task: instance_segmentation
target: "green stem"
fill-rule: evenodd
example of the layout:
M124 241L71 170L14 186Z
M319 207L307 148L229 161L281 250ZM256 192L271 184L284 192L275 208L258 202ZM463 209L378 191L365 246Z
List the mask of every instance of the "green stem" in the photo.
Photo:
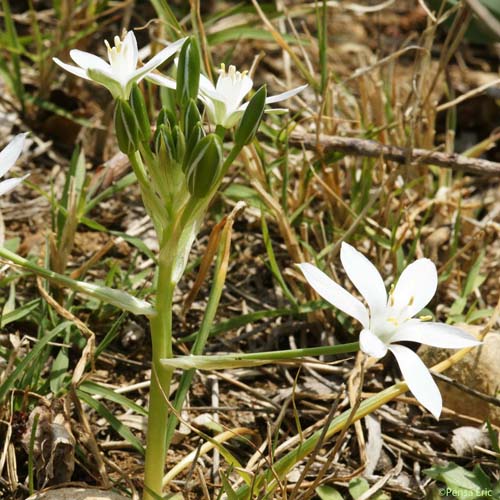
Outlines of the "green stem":
M145 483L144 500L154 500L155 495L162 496L162 484L166 454L166 439L168 412L169 407L166 399L169 395L172 375L172 370L162 366L160 362L162 358L172 357L172 306L175 284L172 280L172 267L170 262L166 263L160 260L158 278L156 307L157 315L150 320L152 343L152 370L147 432L147 442L145 464Z
M215 270L214 278L208 302L199 332L190 353L197 355L202 354L209 336L211 326L214 321L219 304L223 289L227 271L227 262L224 257L227 240L230 236L230 232L225 227L221 241L221 248L218 255ZM176 410L180 413L196 370L188 370L183 372L176 393L175 399L173 405ZM169 447L173 437L178 421L176 414L172 413L169 415L167 429L167 447Z

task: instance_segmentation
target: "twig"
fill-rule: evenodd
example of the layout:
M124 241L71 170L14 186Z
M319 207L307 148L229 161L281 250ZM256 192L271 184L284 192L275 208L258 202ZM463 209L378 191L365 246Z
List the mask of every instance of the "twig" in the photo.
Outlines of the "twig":
M482 159L471 158L453 153L449 154L430 150L405 148L383 144L373 140L335 136L320 135L319 142L315 134L305 134L293 133L290 138L290 144L302 145L308 149L321 149L324 154L335 152L341 152L357 156L364 156L374 158L381 157L385 160L389 160L404 164L408 163L417 164L435 165L455 170L491 176L500 174L500 163L490 161Z
M436 373L433 372L433 376L438 379L459 389L477 398L485 401L493 405L500 407L500 399L483 393L471 388L470 387L442 374Z

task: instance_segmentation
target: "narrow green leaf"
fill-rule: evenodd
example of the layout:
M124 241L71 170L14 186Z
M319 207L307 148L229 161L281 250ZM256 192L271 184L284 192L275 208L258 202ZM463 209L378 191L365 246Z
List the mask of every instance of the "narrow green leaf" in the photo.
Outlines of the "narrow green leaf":
M14 370L7 378L0 387L0 403L4 399L7 394L14 385L17 380L25 374L25 370L38 358L46 347L48 343L58 336L63 330L71 324L71 322L65 321L60 324L50 332L38 340L38 341L24 358L19 362Z
M105 418L113 429L136 449L139 453L144 454L144 447L136 436L132 432L129 428L113 415L113 413L102 403L96 400L87 393L79 389L77 391L78 397L96 411L101 417Z
M91 381L84 381L79 387L80 390L92 396L99 395L115 403L119 404L125 408L130 409L142 416L147 416L147 411L143 408L125 396L112 390L113 389L108 388Z

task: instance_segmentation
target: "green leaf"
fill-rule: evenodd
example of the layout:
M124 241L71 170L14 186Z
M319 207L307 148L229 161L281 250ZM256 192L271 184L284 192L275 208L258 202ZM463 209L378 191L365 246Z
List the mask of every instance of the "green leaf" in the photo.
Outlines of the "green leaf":
M103 386L91 381L86 381L79 385L79 390L83 391L91 396L98 395L103 397L126 408L130 409L142 416L147 416L147 411L143 408L125 396L109 388Z
M351 479L348 486L349 492L354 500L356 500L362 495L369 489L369 484L367 480L361 477Z
M315 490L321 500L343 500L343 498L341 494L334 488L330 486L326 485L322 485L318 487Z
M90 395L85 392L78 389L77 391L78 397L96 411L101 416L106 419L113 429L128 442L138 451L142 454L144 454L144 448L139 440L132 432L129 428L113 415L109 409L105 405L91 397Z
M264 84L254 95L248 104L241 119L238 127L235 133L235 143L237 147L241 148L251 142L255 136L263 116L266 104L267 90Z
M50 342L66 328L71 324L71 322L65 321L60 324L50 332L40 338L25 357L19 362L14 370L7 378L0 387L0 402L4 399L9 390L13 387L16 381L25 374L26 369L35 362L41 354L49 342ZM21 389L21 386L16 388Z
M238 497L235 491L232 487L226 475L221 471L220 470L220 475L222 483L222 489L223 491L226 495L228 500L238 500Z
M22 319L28 315L33 311L38 308L40 303L40 299L36 299L26 303L14 310L6 314L2 314L0 322L0 328L4 327L8 324Z
M65 382L68 378L69 373L68 372L69 364L68 351L67 347L62 346L60 349L52 365L50 375L50 389L54 394L58 394L61 389L65 386Z
M154 316L157 314L155 309L149 303L126 292L108 287L80 281L74 280L66 276L42 267L32 262L9 251L5 247L0 247L0 256L9 261L47 279L63 285L75 291L85 294L102 301L116 306L123 310L129 311L135 314L150 316Z
M492 497L492 485L490 480L478 464L472 471L470 471L452 462L446 465L436 465L423 471L427 476L442 482L451 490L450 493L455 497L472 499L479 498Z

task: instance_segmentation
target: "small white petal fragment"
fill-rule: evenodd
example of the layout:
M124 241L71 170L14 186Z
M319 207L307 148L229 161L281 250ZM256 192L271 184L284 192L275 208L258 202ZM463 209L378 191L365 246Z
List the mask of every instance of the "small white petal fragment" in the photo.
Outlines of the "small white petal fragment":
M311 287L324 299L334 306L350 316L356 319L366 328L368 328L369 322L369 316L367 308L361 302L342 287L336 283L323 272L313 265L308 263L302 263L298 265Z
M166 87L167 88L174 90L176 89L176 81L173 79L164 75L163 75L156 73L151 73L146 76L146 79L157 85Z
M13 178L5 180L0 182L0 196L5 194L10 191L14 189L20 184L22 183L24 179L28 177L28 175L26 175L20 178Z
M387 295L384 283L380 274L373 264L360 252L347 243L343 242L341 248L340 258L343 266L350 280L365 299L369 306L372 314L385 308L387 303Z
M0 177L4 176L7 172L14 164L17 160L21 154L24 147L26 133L16 135L12 141L0 152Z
M407 317L410 318L423 309L430 301L436 292L438 280L437 272L435 264L429 259L423 258L415 261L406 267L403 271L397 283L392 296L394 300L394 309L406 310Z
M360 334L359 340L361 350L367 354L378 359L384 357L387 352L387 347L374 333L367 329L363 329Z
M295 88L276 95L266 98L266 104L270 104L280 102L288 99L298 94L308 87L308 85L306 84Z
M416 320L410 320L399 328L395 335L391 338L391 342L410 341L441 348L452 348L457 349L477 346L482 343L468 333L456 327L442 323L430 322L423 322Z
M396 358L404 379L413 395L436 419L439 419L442 408L442 400L440 392L429 371L417 354L408 348L400 345L390 345L389 348Z

